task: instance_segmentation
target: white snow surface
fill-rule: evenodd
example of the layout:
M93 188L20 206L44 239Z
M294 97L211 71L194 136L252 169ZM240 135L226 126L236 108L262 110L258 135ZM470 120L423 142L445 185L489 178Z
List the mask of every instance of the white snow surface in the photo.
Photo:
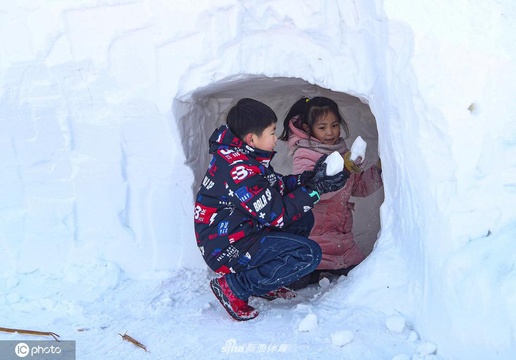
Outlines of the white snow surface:
M512 359L516 351L516 110L516 6L512 0L417 1L314 1L104 0L48 1L23 0L0 2L0 327L51 331L77 343L77 359L198 359L257 358L356 359ZM374 248L365 261L347 275L301 290L297 299L268 301L254 298L249 302L261 312L255 320L233 322L211 293L207 282L216 275L207 270L196 246L193 225L193 198L208 163L207 138L223 121L228 108L242 97L252 97L271 105L281 120L289 106L302 96L334 96L350 123L351 141L359 135L368 142L367 157L371 164L381 156L384 182L380 232L373 227ZM291 163L281 142L273 166L286 174ZM38 337L0 332L0 340L26 340ZM119 337L125 332L145 345L148 353ZM342 331L355 333L351 342L343 344ZM299 331L300 323L308 316L309 331Z

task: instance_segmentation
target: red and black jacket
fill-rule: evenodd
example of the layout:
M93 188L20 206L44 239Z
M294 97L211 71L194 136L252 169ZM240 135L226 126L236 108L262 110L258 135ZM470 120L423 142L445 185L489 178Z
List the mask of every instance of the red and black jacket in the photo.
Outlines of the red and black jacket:
M215 271L222 274L237 272L245 267L257 250L261 239L271 230L279 230L302 216L305 212L309 211L318 200L318 194L311 194L301 183L302 175L291 175L283 176L275 172L270 164L275 152L264 151L248 146L232 133L226 124L216 130L209 139L210 151L213 157L197 194L194 218L197 244L208 266Z

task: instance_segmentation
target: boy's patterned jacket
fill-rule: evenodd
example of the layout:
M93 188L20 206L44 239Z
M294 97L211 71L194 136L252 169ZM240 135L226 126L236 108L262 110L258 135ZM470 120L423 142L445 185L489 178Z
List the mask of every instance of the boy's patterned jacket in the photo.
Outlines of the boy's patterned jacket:
M270 231L278 230L294 221L310 210L318 199L318 195L312 194L301 184L302 175L291 175L283 176L275 172L270 164L275 152L264 151L248 146L232 133L226 125L222 125L209 138L210 152L213 156L196 197L194 220L197 244L208 266L215 271L222 274L237 272L245 267L257 250L261 239Z

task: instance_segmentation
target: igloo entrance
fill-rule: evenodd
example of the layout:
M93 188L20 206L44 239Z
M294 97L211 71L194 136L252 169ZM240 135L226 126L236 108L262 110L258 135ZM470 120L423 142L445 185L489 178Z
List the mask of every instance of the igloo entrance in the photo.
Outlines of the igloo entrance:
M264 102L274 110L278 117L277 134L281 134L283 119L291 105L302 96L326 96L336 101L349 126L350 136L346 141L349 147L357 136L361 136L368 144L366 156L371 166L378 160L378 135L375 117L363 99L345 93L332 91L296 78L272 78L261 76L239 76L213 83L175 100L174 110L180 131L187 164L191 167L194 174L193 194L197 190L211 157L208 153L208 138L216 127L224 123L228 109L241 98L248 97ZM380 227L379 207L384 200L383 188L366 198L351 198L355 202L354 225L353 231L358 244L366 255L370 253L377 238ZM272 163L276 171L283 174L292 174L292 163L287 151L286 143L279 140L276 148L277 154Z

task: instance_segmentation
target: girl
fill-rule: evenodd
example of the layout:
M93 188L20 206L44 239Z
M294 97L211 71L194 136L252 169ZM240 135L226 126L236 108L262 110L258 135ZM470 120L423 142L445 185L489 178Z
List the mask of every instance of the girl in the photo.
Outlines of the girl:
M321 246L323 254L321 263L313 273L289 287L298 289L312 283L318 282L320 273L324 271L340 275L345 275L366 257L357 245L352 234L353 219L351 214L355 204L349 201L351 196L360 197L366 197L379 189L382 185L380 161L365 171L365 164L360 157L354 162L349 160L350 152L341 136L341 127L344 131L345 138L349 137L349 129L347 124L340 114L337 104L331 99L324 97L304 98L295 103L290 110L284 120L284 129L280 139L288 142L289 154L293 154L293 169L295 173L312 170L317 160L323 155L337 151L345 158L345 167L352 172L342 189L321 196L321 200L313 208L315 223L310 235L311 239L315 240Z

